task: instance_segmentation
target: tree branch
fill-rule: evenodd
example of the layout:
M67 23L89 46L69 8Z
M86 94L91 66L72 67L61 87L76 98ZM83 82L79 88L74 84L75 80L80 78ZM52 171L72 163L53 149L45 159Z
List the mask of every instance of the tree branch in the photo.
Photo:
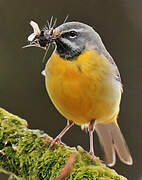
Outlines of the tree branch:
M27 128L27 122L17 116L11 114L4 110L5 109L0 108L0 167L1 171L12 176L13 177L18 180L71 180L126 180L126 178L120 176L113 170L107 167L98 160L97 162L93 162L92 157L85 151L79 146L78 149L70 147L56 143L53 148L50 149L49 146L52 139L51 137L39 130L32 130Z

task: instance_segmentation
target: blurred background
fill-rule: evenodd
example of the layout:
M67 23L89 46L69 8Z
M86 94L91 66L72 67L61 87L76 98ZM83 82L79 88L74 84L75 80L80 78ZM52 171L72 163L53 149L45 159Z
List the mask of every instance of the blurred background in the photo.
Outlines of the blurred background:
M64 20L67 14L69 14L68 21L80 21L88 24L95 28L96 30L101 36L105 45L117 64L123 81L124 89L121 106L121 111L119 117L119 124L128 144L134 160L134 166L129 166L122 164L118 159L114 168L118 173L124 175L130 180L142 180L142 167L141 163L142 159L142 108L142 38L142 1L138 0L121 0L117 1L111 0L69 0L56 1L42 0L43 1L27 0L22 1L16 0L12 1L4 0L0 0L0 73L0 107L4 108L12 113L28 120L29 128L43 130L54 137L61 131L66 124L66 120L59 114L51 102L45 89L44 78L41 74L41 72L44 68L45 64L42 64L42 59L44 55L44 51L38 48L32 48L22 49L21 47L27 44L27 36L32 33L32 29L28 23L31 19L37 22L42 28L46 23L46 21L50 19L52 15L58 18L57 25L61 24ZM64 136L63 141L70 146L74 146L81 145L84 149L89 150L89 138L87 133L81 131L79 127L75 126ZM102 151L95 133L95 149L96 155L102 157ZM0 176L0 180L7 180L9 177L1 173ZM51 52L47 53L49 57Z

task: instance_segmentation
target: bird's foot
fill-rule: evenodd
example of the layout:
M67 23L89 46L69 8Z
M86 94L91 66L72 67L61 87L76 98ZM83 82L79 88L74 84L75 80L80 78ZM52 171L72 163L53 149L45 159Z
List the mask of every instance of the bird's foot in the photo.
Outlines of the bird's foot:
M94 154L94 152L90 151L89 153L92 157L95 162L97 158L98 159Z
M51 149L57 141L59 143L61 144L65 144L61 142L61 139L64 135L74 124L72 121L68 121L67 125L66 126L56 138L51 142L50 147Z
M100 163L104 163L104 161L100 159L100 158L95 156L94 154L95 153L91 151L88 153L92 156L93 160L94 161Z
M57 136L56 138L52 140L49 147L52 148L53 147L55 143L63 144L65 143L62 143L61 138L60 138Z

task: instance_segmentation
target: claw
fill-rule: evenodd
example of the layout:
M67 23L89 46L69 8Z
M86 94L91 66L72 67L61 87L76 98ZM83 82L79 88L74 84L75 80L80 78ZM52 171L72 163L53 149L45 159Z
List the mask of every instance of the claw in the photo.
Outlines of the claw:
M94 152L90 151L89 153L92 157L95 162L97 158L98 159L94 154Z
M63 144L61 141L61 139L64 135L74 124L73 122L69 121L68 122L66 126L58 136L51 142L50 147L51 149L57 141L58 142L61 144Z
M55 143L60 143L61 141L62 140L58 137L56 137L50 144L49 148L52 148L53 147Z

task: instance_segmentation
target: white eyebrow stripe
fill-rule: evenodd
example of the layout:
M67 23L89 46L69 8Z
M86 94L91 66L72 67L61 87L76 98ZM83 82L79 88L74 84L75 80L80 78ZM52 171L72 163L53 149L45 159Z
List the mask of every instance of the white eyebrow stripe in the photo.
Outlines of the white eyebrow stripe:
M78 29L72 29L64 31L60 32L62 33L65 33L73 31L80 32L84 30L85 29L82 28Z

